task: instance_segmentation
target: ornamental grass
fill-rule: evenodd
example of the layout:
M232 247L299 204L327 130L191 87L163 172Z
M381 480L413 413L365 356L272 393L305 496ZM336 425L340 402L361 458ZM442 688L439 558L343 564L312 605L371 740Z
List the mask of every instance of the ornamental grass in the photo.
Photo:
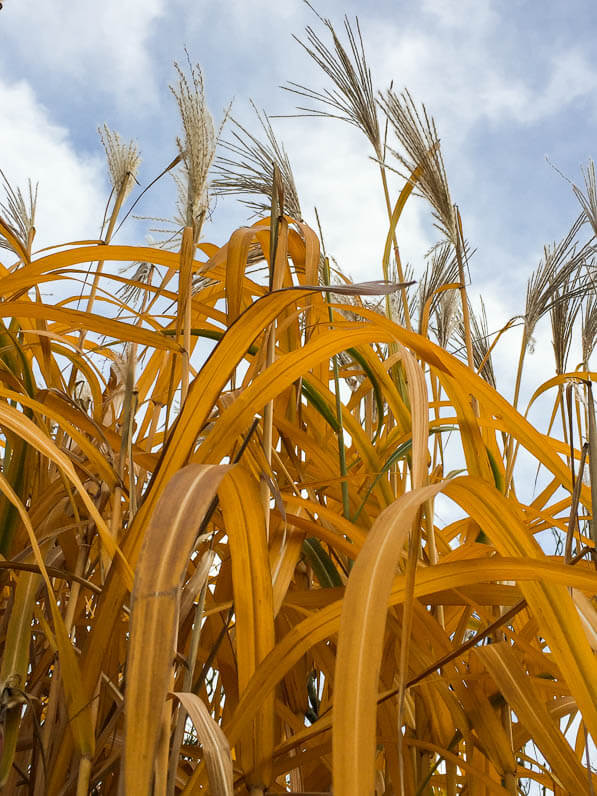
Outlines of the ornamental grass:
M290 161L266 114L258 112L264 138L231 121L219 133L205 105L202 71L189 61L173 88L183 125L168 169L176 178L181 202L165 241L153 246L123 246L112 240L134 201L139 152L106 126L101 133L113 186L100 237L34 252L36 191L7 188L0 219L0 554L0 782L6 794L209 794L483 795L528 793L593 794L597 706L596 528L591 511L597 488L597 436L589 360L596 338L594 274L595 177L590 162L583 187L574 186L583 211L561 243L550 244L529 282L525 309L495 336L491 319L471 306L467 293L468 265L473 253L451 194L434 120L408 93L376 92L358 27L346 20L347 48L328 20L321 36L309 28L305 50L322 67L323 88L288 85L316 105L312 112L356 125L372 145L388 210L388 231L376 281L353 284L324 249L321 235L303 220ZM414 193L428 201L439 237L414 285L399 254L401 212ZM210 192L238 193L259 216L218 245L205 241ZM556 363L522 407L525 356L539 319L551 315ZM502 394L491 357L517 321L524 328L514 398ZM545 394L553 397L553 412L537 425L528 420L528 410ZM568 365L572 338L582 340L583 363ZM387 175L394 169L405 177L394 197ZM527 480L539 471L536 490Z

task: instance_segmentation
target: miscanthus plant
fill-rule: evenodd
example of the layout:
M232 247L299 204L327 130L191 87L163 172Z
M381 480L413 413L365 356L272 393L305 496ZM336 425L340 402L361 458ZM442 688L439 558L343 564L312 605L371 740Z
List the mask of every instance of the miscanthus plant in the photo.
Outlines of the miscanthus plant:
M433 117L407 93L376 93L358 27L345 23L344 39L324 19L320 34L309 28L304 48L322 69L322 87L289 86L308 98L310 112L346 121L362 130L373 149L388 210L388 233L378 283L352 284L326 255L314 230L303 220L289 158L263 113L261 134L231 123L220 136L205 103L202 73L189 62L173 87L183 126L172 160L181 202L164 246L121 246L111 241L135 184L140 153L107 127L101 131L113 187L100 240L33 253L36 191L7 188L1 210L0 325L0 646L0 784L6 794L231 794L235 793L440 794L593 793L597 719L597 639L594 502L597 485L597 437L589 361L596 334L594 285L595 179L591 162L577 191L582 213L563 242L551 244L530 279L525 307L520 309L523 334L515 396L501 394L490 356L510 332L491 337L492 321L470 307L465 278L472 251L450 191ZM531 397L553 394L553 416L536 428L520 402L525 356L540 318L551 314L556 366ZM400 213L413 191L429 202L439 239L413 285L399 254ZM219 246L205 241L210 192L238 193L259 216ZM526 484L529 457L542 476L532 499ZM568 364L571 339L581 340L582 365ZM457 507L447 524L436 511L437 501ZM392 170L405 176L397 196L392 195ZM43 297L51 284L62 300L51 303Z

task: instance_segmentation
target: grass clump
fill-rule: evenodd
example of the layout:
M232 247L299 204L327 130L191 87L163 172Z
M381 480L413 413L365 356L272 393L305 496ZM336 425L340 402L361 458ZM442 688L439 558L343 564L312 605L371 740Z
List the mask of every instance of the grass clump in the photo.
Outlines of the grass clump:
M5 793L210 794L297 792L447 794L518 791L532 783L551 793L585 793L596 787L590 761L597 732L597 685L593 497L597 444L589 362L595 343L595 295L592 281L594 168L587 168L580 216L562 243L545 248L545 258L529 281L515 399L501 393L491 357L509 331L492 340L490 318L471 307L464 278L471 251L448 187L435 121L406 93L376 93L358 25L345 24L346 48L329 20L321 20L330 46L310 27L305 48L332 87L314 90L289 84L319 106L315 114L337 117L360 128L373 147L388 211L388 234L380 281L354 285L332 263L302 215L289 159L265 114L258 113L263 139L234 123L216 160L218 136L205 102L202 72L189 60L173 88L184 130L168 172L177 166L181 201L174 231L163 246L121 247L111 237L129 211L140 154L106 126L102 131L113 191L99 243L33 253L35 193L7 187L0 228L6 258L1 270L0 371L0 509L2 786ZM552 422L538 429L518 410L525 352L539 319L551 312L556 369L535 387L534 398L554 390ZM400 213L414 190L428 202L440 236L413 291L399 257ZM210 191L237 195L261 217L217 246L203 240ZM529 499L520 448L541 472L541 488ZM580 334L583 365L567 371L571 341ZM41 284L74 295L53 303L42 298ZM398 196L391 195L387 174L391 169L404 172ZM80 310L81 271L94 274ZM449 502L458 509L449 523L437 507ZM386 121L397 140L395 151L381 134ZM104 269L105 262L136 264L133 270Z

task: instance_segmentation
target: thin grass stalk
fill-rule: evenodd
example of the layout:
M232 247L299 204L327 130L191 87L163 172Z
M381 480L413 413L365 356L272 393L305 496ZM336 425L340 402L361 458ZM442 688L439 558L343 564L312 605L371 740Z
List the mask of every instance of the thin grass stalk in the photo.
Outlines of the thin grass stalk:
M163 407L156 402L154 406L150 423L150 427L147 436L146 449L151 452L154 440L158 431L159 418Z
M519 358L517 367L514 394L512 404L515 409L518 408L524 363L526 353L528 344L528 339L523 330L523 337L519 354Z
M457 769L455 763L451 761L446 761L446 796L457 796Z
M182 160L182 155L178 154L162 171L149 183L146 186L139 194L127 211L116 228L113 234L117 234L121 228L145 194L167 173L179 165Z
M263 424L263 446L267 463L271 468L272 458L273 434L273 415L274 405L272 400L264 407ZM266 361L265 365L266 369L270 367L275 360L275 326L273 323L268 330L266 352ZM267 536L269 540L269 510L270 488L267 482L263 479L261 486L264 509L266 520Z
M429 782L429 774L432 764L432 755L425 750L415 748L414 763L414 768L417 785L424 781ZM413 696L415 715L415 729L414 736L416 739L423 740L423 729L427 719L425 706L419 693L415 692ZM422 791L425 796L433 796L433 792L431 786L427 785Z
M426 530L427 545L427 549L429 557L429 563L433 566L437 565L439 560L437 549L434 522L434 510L433 501L430 499L425 502L424 513L424 518ZM440 625L445 629L445 617L443 605L438 605L433 608L432 613L435 617Z
M564 558L567 564L573 561L572 546L574 536L574 532L578 527L578 507L583 480L583 476L587 453L589 448L588 443L584 443L582 447L578 475L575 480L573 459L571 465L573 489L567 533L566 538ZM579 537L578 550L582 547Z
M433 401L436 404L434 408L435 419L439 420L441 416L440 408L437 404L441 401L441 385L439 379L435 374L431 374L431 379L430 377ZM444 461L443 442L441 433L434 435L434 447L432 465L432 471L438 466L438 453L443 473L444 465Z
M513 747L512 720L512 713L509 705L506 703L501 706L501 722L513 753L513 759L516 760L516 751ZM503 782L505 789L510 792L513 796L517 796L518 792L518 779L515 771L504 771Z
M571 473L572 495L567 533L565 545L565 561L570 561L572 557L572 545L574 530L577 529L579 533L579 540L578 549L581 548L580 528L578 522L578 505L586 457L588 450L588 442L583 443L581 450L581 460L579 466L579 475L577 480L575 473L574 438L573 393L573 385L568 383L565 391L569 433L569 451L568 464ZM579 439L582 439L582 429L577 403L576 407L578 424Z
M592 382L586 381L588 405L588 433L589 455L589 469L591 484L592 517L589 524L591 536L594 548L597 548L597 522L595 519L595 514L597 510L597 426L592 388Z
M128 179L123 180L117 193L106 231L103 239L106 244L110 244L119 213L130 188ZM86 310L89 314L92 311L105 261L100 261L97 266L89 297L87 303ZM86 335L86 330L81 330L81 334L79 340L79 346L81 348Z
M81 587L80 581L74 580L71 582L69 598L64 621L66 631L70 636L74 620L76 607ZM82 577L87 560L89 547L85 543L81 543L79 547L74 573L77 577Z
M591 796L595 796L595 792L593 786L593 782L592 771L589 747L589 738L587 729L585 724L583 720L583 730L585 741L585 757L587 774L588 782L588 792Z
M87 796L89 792L89 787L92 765L91 759L87 757L82 757L80 761L79 766L76 792L77 796Z
M127 462L129 473L129 523L132 521L137 511L137 486L133 450L133 441L134 419L136 414L138 402L138 395L136 389L133 389L131 395L131 404L127 432Z
M380 173L389 222L392 218L392 207L389 194L386 171L385 167L380 163ZM402 283L405 282L404 272L401 260L395 230L393 236L393 246L398 277L398 281ZM409 308L406 287L402 286L400 290L406 328L412 332L412 325ZM388 319L393 320L389 293L385 298L386 312ZM383 273L384 278L387 282L389 278L388 269L384 262Z
M48 696L45 719L40 741L43 749L43 753L48 761L51 758L53 745L56 741L55 733L56 721L61 693L60 674L60 666L58 661L57 661ZM39 769L36 773L36 787L41 788L43 772Z
M365 395L364 400L364 421L365 431L369 439L373 439L373 390L369 390Z
M338 427L337 437L340 473L342 477L341 485L343 512L346 519L350 519L350 504L347 477L348 472L347 468L342 413L343 412L341 399L338 357L334 354L332 361L334 380L334 387L336 416ZM325 284L329 286L331 284L329 263L329 259L325 256L323 272L325 280ZM331 327L333 324L333 315L331 307L331 296L327 291L328 315Z
M178 355L170 351L168 356L169 372L169 379L167 396L165 404L165 414L163 435L165 440L166 439L171 428L170 423L170 419L173 408L174 397L176 389L175 370L176 372L176 356Z
M123 203L130 190L130 182L128 174L121 181L116 196L113 208L103 240L105 244L110 244L115 226ZM86 312L91 313L95 301L104 264L104 261L99 261L96 270L89 297L87 301ZM69 393L72 391L78 370L74 365L71 370L68 389ZM85 329L81 329L79 336L78 345L81 350L83 346L87 333Z
M574 406L576 417L576 423L580 441L584 437L588 445L588 435L589 421L588 414L589 414L587 401L581 401L577 396L574 402ZM571 392L574 386L570 385ZM570 402L572 402L572 396L570 396ZM583 436L583 428L586 430ZM588 371L588 367L584 369ZM571 426L572 424L572 418L571 420Z
M201 627L208 584L209 569L214 556L213 549L214 533L211 534L209 551L205 554L209 556L204 582L201 588L199 600L194 613L194 618L190 644L183 681L183 692L189 692L193 690L193 680L201 633ZM176 784L176 775L178 767L178 759L183 738L187 713L181 704L178 714L176 727L172 742L168 778L168 794L174 795ZM234 459L235 463L240 460L256 425L255 422ZM207 512L202 524L202 530L206 527L217 505L215 499ZM215 656L218 647L217 643L209 654ZM234 609L232 605L229 612L229 620L232 616ZM201 683L195 686L195 692L199 690ZM207 662L203 671L207 671ZM226 628L229 622L226 622L224 626Z
M512 751L512 759L516 760L516 751L513 747L513 741L511 711L509 704L504 701L499 708L500 721ZM498 622L502 619L502 625L493 632L490 637L491 643L501 643L507 641L507 637L502 629L504 622L503 617L512 614L505 606L494 606L493 614ZM508 792L515 796L518 792L517 780L515 772L507 770L503 772L503 785Z
M347 468L344 435L342 423L342 404L340 392L339 369L337 357L334 355L333 362L334 383L336 412L336 416L339 424L338 439L338 444L340 471L342 477L341 486L343 509L344 517L350 519L350 507L347 477L348 473Z
M183 349L182 362L181 393L181 407L185 401L188 393L190 378L191 325L192 287L192 266L195 237L193 227L185 227L182 238L180 255L181 261L179 276L179 313L184 317L178 319L177 326L182 320L182 345Z
M110 528L112 536L116 539L119 535L120 530L122 526L122 499L123 491L121 487L117 485L114 489L112 497L112 507L110 523Z
M168 781L172 719L172 701L167 699L162 709L162 727L156 753L153 796L167 796L168 788ZM172 692L174 685L174 667L172 667L169 692Z
M512 479L517 450L517 445L515 450L512 436L508 435L505 446L505 494L508 494ZM517 410L521 386L524 363L528 341L524 329L519 355L513 401L512 405Z
M512 748L513 742L511 712L509 704L505 704L501 707L500 716L501 723ZM505 771L504 774L503 783L506 789L515 796L518 791L518 786L515 772ZM511 460L511 468L508 474L508 466L506 467L505 490L505 494L508 493L510 481L512 476L514 463L518 446L517 446ZM498 618L508 613L506 606L496 606L495 613ZM506 637L502 632L498 632L494 637L495 642L505 641ZM460 216L457 210L458 223L460 228ZM508 441L508 445L511 445L512 439L511 436ZM516 750L512 749L514 760ZM522 374L522 364L518 373ZM517 382L519 390L521 382ZM475 403L478 410L478 404Z
M493 351L496 346L502 335L516 323L516 319L512 317L499 332L495 336L493 342L489 345L487 350L482 360L480 365L477 370L477 374L481 374L486 364L489 360Z
M573 386L569 384L566 389L566 397L569 422L569 427L563 423L564 427L563 433L565 444L569 445L569 438L571 442L574 436L573 431L573 424L571 398L569 394L569 389ZM559 412L561 415L559 393L562 385L558 385L558 394L553 405L547 429L546 436L550 436L553 427ZM569 468L574 457L574 447L570 443L569 452L567 456L567 464ZM536 484L541 468L541 464L538 464L535 477ZM504 438L504 432L502 432L502 438ZM579 429L581 428L579 421Z
M199 646L201 630L201 625L205 604L205 600L208 583L209 571L201 588L199 600L194 612L194 618L189 651L184 672L182 692L190 692L192 688L195 667ZM176 788L176 776L178 768L178 760L183 739L187 713L183 707L179 706L177 721L171 747L168 777L168 796L174 796ZM210 541L213 543L213 533ZM213 554L209 558L213 561ZM210 544L210 554L212 549Z
M136 512L136 490L133 451L133 439L134 420L137 407L137 393L135 388L136 380L136 361L137 343L132 343L129 348L126 364L123 407L123 430L119 455L118 474L122 483L124 476L125 461L129 470L129 522ZM122 490L118 485L114 491L113 499L111 531L116 539L121 528L122 510Z
M272 196L270 220L269 283L269 291L273 290L276 276L275 271L278 245L278 233L281 213L284 206L284 195L282 179L277 164L272 163ZM263 421L263 447L268 465L271 469L273 436L273 417L274 403L272 399L264 408ZM264 478L260 484L260 488L266 525L266 536L269 541L270 509L270 487ZM267 335L266 361L265 366L266 370L271 367L275 359L275 320L270 325Z
M183 349L181 395L181 406L185 401L189 390L192 325L192 296L193 276L192 265L196 246L200 238L205 214L203 210L197 217L192 220L192 226L184 228L181 244L181 264L179 294L182 298L183 310Z
M557 301L551 309L550 314L551 323L556 375L562 375L567 370L567 362L576 318L581 308L582 298L580 294L576 294L566 301ZM568 444L568 437L567 420L563 395L563 385L559 384L557 399L560 411L564 442ZM560 294L559 289L555 294L556 299Z
M563 441L567 446L569 441L568 436L567 419L565 406L564 399L564 390L563 385L559 384L558 389L557 400L559 407L561 417Z
M145 312L149 313L157 302L168 284L172 279L176 273L176 268L170 267L164 275L158 289L154 291L153 296L150 298L145 307Z
M398 730L400 734L403 718L407 685L408 660L410 648L410 639L414 614L413 596L416 574L416 569L419 556L421 537L421 515L419 511L410 534L408 556L406 570L406 584L400 645L399 674L398 703ZM398 748L401 783L401 793L405 793L405 781L404 762L402 744Z
M474 372L474 357L471 330L471 325L465 278L463 258L463 252L465 247L462 229L462 223L460 213L458 207L454 204L454 209L457 225L456 256L457 260L460 285L461 307L468 365ZM473 407L478 416L478 404L473 396Z

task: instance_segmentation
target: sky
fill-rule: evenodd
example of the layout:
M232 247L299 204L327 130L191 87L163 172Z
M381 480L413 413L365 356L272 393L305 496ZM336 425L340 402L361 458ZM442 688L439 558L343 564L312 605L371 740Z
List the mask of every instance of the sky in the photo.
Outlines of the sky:
M175 102L167 86L175 80L173 60L183 61L185 45L204 71L208 103L217 124L231 101L233 116L258 133L249 98L271 115L293 115L298 98L279 87L292 80L321 90L328 83L293 37L304 38L305 25L312 25L325 40L326 31L303 0L101 0L5 0L0 21L0 166L13 185L25 186L27 177L39 182L37 246L96 237L110 186L97 128L106 122L126 139L135 138L144 158L137 178L143 187L174 158L179 124ZM320 0L315 6L341 33L344 14L359 20L376 88L409 89L417 103L424 102L437 124L453 200L459 204L466 237L477 251L470 263L471 297L484 296L492 329L522 311L527 278L540 261L544 245L563 237L579 210L570 186L549 163L582 186L581 166L596 155L597 71L594 42L597 25L593 0L544 0L380 0L374 7L362 0ZM313 207L318 207L328 251L355 280L381 278L381 258L388 227L378 171L363 133L332 119L276 118L272 122L290 157L306 222L315 225ZM424 201L412 199L397 230L403 259L412 263L416 277L422 273L425 252L438 239ZM223 245L235 227L247 222L249 211L230 197L217 200L203 239ZM135 211L146 216L172 216L175 190L167 178L147 193ZM535 354L527 359L527 390L552 373L549 337L541 329ZM511 392L518 337L515 330L496 349L496 368L503 392ZM130 219L119 234L119 243L143 242L151 224ZM402 184L397 179L391 186L395 198Z

